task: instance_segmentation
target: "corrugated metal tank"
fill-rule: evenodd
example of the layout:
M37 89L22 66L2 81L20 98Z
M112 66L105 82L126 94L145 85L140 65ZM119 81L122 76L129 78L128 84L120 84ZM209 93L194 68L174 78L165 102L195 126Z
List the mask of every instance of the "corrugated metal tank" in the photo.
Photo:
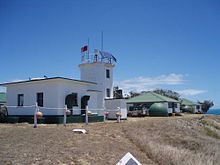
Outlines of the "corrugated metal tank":
M168 110L164 105L163 103L155 103L151 105L149 111L149 116L168 116Z

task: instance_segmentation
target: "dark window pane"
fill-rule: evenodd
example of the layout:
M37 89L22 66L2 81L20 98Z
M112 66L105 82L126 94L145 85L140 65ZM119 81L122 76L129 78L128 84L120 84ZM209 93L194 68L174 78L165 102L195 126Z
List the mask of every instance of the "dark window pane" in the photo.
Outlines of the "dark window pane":
M41 92L42 93L37 93L37 100L38 106L44 107L43 106L43 93Z
M168 108L172 108L173 107L171 102L168 103Z
M17 106L23 106L24 104L24 94L18 94L17 101Z
M106 97L110 97L110 89L108 87L106 90Z
M108 69L106 69L106 78L110 78L110 70Z

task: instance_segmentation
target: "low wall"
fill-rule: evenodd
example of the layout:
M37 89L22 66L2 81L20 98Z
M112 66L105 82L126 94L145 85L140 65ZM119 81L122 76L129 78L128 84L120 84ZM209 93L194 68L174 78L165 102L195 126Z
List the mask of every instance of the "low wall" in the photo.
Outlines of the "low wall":
M32 116L7 116L5 124L6 123L21 123L26 122L30 124L33 124L34 122L34 117ZM41 124L63 124L64 118L63 116L44 116L40 119L38 119L38 123ZM85 121L85 116L78 115L80 116L67 116L67 123L84 123ZM92 115L88 117L88 121L91 122L102 122L104 121L104 117L102 116Z

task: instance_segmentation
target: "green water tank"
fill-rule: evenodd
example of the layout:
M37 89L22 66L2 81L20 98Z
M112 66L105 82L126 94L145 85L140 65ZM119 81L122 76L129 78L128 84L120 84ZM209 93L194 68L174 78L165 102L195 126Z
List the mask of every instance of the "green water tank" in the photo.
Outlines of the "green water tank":
M149 116L168 116L168 110L164 105L163 103L155 103L151 105L149 111Z
M184 106L183 111L184 112L189 112L190 108L189 106Z
M183 112L194 113L194 109L193 106L186 106L183 108Z

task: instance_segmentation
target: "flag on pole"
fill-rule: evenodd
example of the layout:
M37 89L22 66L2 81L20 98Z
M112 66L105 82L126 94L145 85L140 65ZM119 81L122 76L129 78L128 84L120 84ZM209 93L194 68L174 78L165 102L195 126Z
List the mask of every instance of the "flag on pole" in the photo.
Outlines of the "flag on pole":
M82 54L83 52L87 52L88 50L88 46L86 45L87 46L83 46L81 49Z

